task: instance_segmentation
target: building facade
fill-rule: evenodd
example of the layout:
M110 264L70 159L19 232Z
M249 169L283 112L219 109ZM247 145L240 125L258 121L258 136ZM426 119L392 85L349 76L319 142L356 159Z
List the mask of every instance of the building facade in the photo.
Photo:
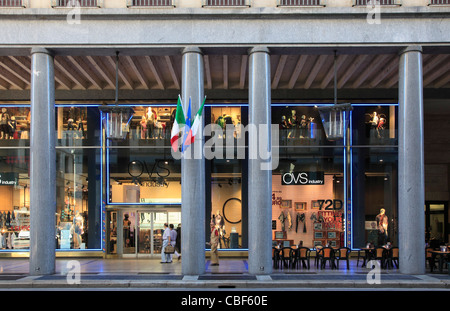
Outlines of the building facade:
M402 273L420 274L425 272L424 245L448 243L449 153L448 124L450 92L450 4L445 0L346 1L270 0L153 0L106 0L100 1L0 0L0 106L2 115L0 148L1 156L2 256L30 256L30 274L53 273L55 256L160 257L163 223L182 225L183 274L202 274L212 215L221 229L221 252L248 257L250 274L271 274L271 246L302 244L312 248L320 244L358 249L370 242L379 245L390 242L400 248ZM205 128L182 156L171 151L170 136L179 95L186 113L191 105L193 117L206 97L203 119ZM349 103L351 108L341 114L348 123L341 139L331 139L322 111L339 103ZM114 107L133 111L123 129L123 139L110 139L107 132L113 125L106 110ZM387 233L381 236L376 228L381 209L387 217Z

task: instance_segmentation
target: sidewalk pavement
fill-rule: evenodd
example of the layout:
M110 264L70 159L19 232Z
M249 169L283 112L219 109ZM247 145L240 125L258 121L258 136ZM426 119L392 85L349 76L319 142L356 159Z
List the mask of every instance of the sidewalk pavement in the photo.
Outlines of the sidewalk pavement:
M247 260L243 259L222 259L219 266L210 267L209 260L205 260L205 273L201 275L191 276L181 274L181 261L175 260L169 264L161 264L159 259L101 259L95 258L85 259L64 259L58 258L56 262L56 271L54 275L33 276L29 275L29 264L28 259L0 259L0 291L24 289L30 290L73 289L98 290L103 289L114 290L205 290L224 289L274 291L303 289L308 290L328 289L337 290L443 290L450 291L450 276L445 268L444 273L429 273L422 275L409 275L401 274L396 268L376 270L360 267L352 259L349 270L343 264L338 270L327 267L323 269L312 268L282 269L274 269L271 275L249 275Z

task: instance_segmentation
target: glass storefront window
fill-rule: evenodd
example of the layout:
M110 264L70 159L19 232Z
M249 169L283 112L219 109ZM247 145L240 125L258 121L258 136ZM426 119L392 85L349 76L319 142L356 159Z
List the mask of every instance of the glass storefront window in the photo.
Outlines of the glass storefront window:
M113 148L108 150L109 160L108 164L109 188L109 204L157 204L181 204L181 164L179 160L173 160L170 155L170 150L166 148L150 149L145 148L139 149L115 149Z
M243 234L242 221L242 173L241 160L217 159L211 161L211 218L207 217L207 221L213 221L216 225L220 234L219 243L219 248L224 249L235 249L242 248L243 243L242 238Z
M91 228L89 224L100 223L99 219L101 212L100 206L101 198L101 188L100 171L101 164L100 149L93 149L57 149L56 156L56 166L57 170L56 183L56 223L57 249L65 250L70 249L100 249L101 238L101 234L94 224Z
M284 106L278 105L272 107L272 124L279 124L279 142L281 146L317 145L343 145L343 141L327 141L317 105L305 106Z
M352 113L352 145L397 145L398 122L397 109L396 105L359 106L354 105Z
M381 246L389 242L393 245L396 245L398 240L398 216L397 195L398 191L397 187L398 181L398 153L397 148L352 148L352 155L353 164L352 169L352 186L353 246L359 248L364 247L369 243L375 246Z
M30 241L30 190L29 167L30 161L28 149L19 149L15 150L7 149L0 149L0 200L1 204L0 211L0 249L4 250L23 249L29 249Z
M128 132L125 139L121 141L111 141L109 145L114 146L139 145L146 146L170 146L170 141L171 131L176 109L176 102L172 105L148 106L133 106L134 113L128 125L128 128L124 129Z
M94 105L90 106L63 106L57 105L56 110L56 134L57 146L101 146L101 139L100 112L98 106Z
M30 106L19 106L15 107L11 106L0 106L0 146L29 146L30 120L31 122Z
M345 245L344 227L345 228L344 148L280 148L280 162L278 168L272 172L272 222L273 246L285 247L300 246L312 248L319 246L341 247Z

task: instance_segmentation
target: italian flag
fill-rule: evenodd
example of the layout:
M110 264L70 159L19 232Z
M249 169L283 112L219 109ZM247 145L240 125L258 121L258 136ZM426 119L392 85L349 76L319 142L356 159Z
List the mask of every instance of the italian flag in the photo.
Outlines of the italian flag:
M178 151L178 141L180 132L182 131L185 126L185 122L186 123L180 97L179 95L178 99L175 118L174 123L172 127L171 134L171 143L172 147L175 152Z
M184 144L184 146L187 146L195 142L195 136L198 134L199 130L203 123L202 114L203 109L206 99L206 95L195 117L189 132L185 139ZM190 118L190 116L187 117Z

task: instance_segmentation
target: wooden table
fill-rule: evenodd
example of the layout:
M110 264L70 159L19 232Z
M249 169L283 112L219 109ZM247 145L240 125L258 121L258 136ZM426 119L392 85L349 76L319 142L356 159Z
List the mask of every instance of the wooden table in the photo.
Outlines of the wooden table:
M432 261L430 267L430 271L433 272L433 269L435 261L436 256L439 256L439 272L442 273L443 269L444 262L445 256L449 256L450 255L450 251L445 252L439 251L435 250L437 251L427 251L430 252L432 255Z

